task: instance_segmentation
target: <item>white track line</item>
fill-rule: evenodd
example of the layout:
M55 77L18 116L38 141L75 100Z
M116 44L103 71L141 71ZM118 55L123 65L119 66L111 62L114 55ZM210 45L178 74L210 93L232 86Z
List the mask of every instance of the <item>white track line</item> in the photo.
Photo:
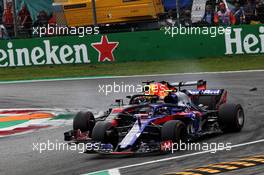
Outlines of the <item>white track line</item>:
M181 155L182 156L177 156L161 159L150 161L135 164L119 167L118 167L110 169L104 170L88 173L85 175L90 175L99 173L101 172L118 170L130 168L146 165L151 164L163 162L167 161L172 160L183 158L199 155L207 153L209 153L216 150L207 150L208 151L203 151L189 154ZM220 151L224 150L228 148L236 148L244 146L246 146L250 145L264 142L264 139L260 139L262 140L258 140L250 142L243 143L235 145L230 146L230 147L226 147L221 149L215 149L217 150L216 151Z
M120 169L110 169L112 170L108 170L109 175L121 175L121 174L119 170Z
M141 75L123 76L105 76L85 77L67 78L62 78L46 79L28 80L9 81L0 81L0 84L13 84L28 83L47 82L65 81L69 81L88 80L107 79L127 78L131 78L150 77L154 77L158 76L160 77L167 76L171 76L190 75L197 75L216 74L225 74L244 73L249 73L264 72L264 70L244 70L240 71L229 71L211 72L202 72L184 73L165 74L159 74L145 75Z

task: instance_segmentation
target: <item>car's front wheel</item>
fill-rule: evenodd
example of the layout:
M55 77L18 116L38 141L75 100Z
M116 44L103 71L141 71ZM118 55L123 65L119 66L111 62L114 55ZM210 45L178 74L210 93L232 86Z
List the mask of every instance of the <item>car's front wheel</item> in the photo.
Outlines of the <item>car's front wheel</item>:
M91 134L95 125L95 119L93 113L88 111L89 112L85 112L81 111L82 112L78 112L73 121L73 130L75 131L80 130L82 132L87 132L87 131L89 132L89 136L91 136Z
M118 143L118 139L119 139L117 130L113 127L111 122L105 121L99 121L101 122L97 122L92 133L92 140L96 142L99 142L105 144L111 144L113 147L114 148L116 147Z
M186 140L187 142L187 131L186 126L182 121L178 120L172 120L167 122L163 125L163 126L161 130L161 140L164 141L169 140L173 142L179 143L181 141L185 142Z

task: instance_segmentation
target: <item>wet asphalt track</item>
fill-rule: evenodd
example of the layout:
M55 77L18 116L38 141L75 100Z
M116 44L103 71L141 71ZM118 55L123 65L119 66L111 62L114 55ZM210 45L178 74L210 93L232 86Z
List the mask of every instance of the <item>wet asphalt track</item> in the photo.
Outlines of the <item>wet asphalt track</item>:
M0 85L0 104L1 108L20 108L27 107L60 108L74 109L78 108L91 108L96 110L105 109L107 105L112 103L114 98L121 98L128 94L123 93L106 96L98 92L98 85L124 82L130 84L137 84L143 81L150 80L185 81L190 80L203 79L207 80L209 88L217 88L221 87L226 88L229 92L229 100L241 103L245 110L247 119L243 131L239 133L223 135L205 140L210 143L213 142L230 142L233 144L248 142L264 138L264 72L254 72L250 73L218 74L194 75L186 75L150 77L90 80L66 81L13 84L4 84ZM166 155L123 158L107 158L95 155L79 154L73 151L50 151L42 153L33 150L33 143L50 141L57 142L63 141L63 132L72 129L70 125L65 127L43 130L32 133L16 136L4 138L0 138L0 174L3 175L23 174L21 175L36 174L77 174L118 167L138 163L179 155L187 154L190 152L179 152L173 155ZM214 154L210 153L157 163L121 170L121 173L132 174L151 174L151 175L184 170L187 168L193 168L219 162L236 160L242 157L254 155L264 154L264 143L235 148L230 151L222 151ZM224 174L264 174L264 165L244 169ZM254 87L258 87L258 91L248 91Z

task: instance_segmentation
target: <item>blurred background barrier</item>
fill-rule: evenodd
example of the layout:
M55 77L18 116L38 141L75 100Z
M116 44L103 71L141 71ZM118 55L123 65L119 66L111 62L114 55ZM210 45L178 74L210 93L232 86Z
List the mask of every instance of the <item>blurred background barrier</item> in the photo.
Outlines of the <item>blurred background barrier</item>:
M73 36L48 37L42 38L4 40L0 41L0 67L7 67L43 65L62 64L97 64L100 62L118 62L141 61L166 60L171 60L185 58L217 57L226 55L247 54L264 54L264 25L245 25L232 27L230 34L216 34L214 37L210 34L200 33L184 34L179 34L172 36L166 30L154 31L147 31L120 33L115 33L104 35L91 35L83 37ZM218 27L211 31L219 29Z
M38 37L38 35L33 35L33 27L45 27L49 25L67 27L99 26L101 33L110 33L134 31L158 30L163 27L170 26L221 26L226 26L246 24L250 25L264 23L264 0L136 0L124 0L120 1L112 0L45 0L38 1L34 0L0 0L0 17L1 33L0 38L4 39L15 38L19 38Z
M28 11L33 22L33 23L38 20L38 16L41 11L45 11L46 12L48 16L52 15L53 10L52 7L53 0L43 0L39 1L33 0L16 0L16 6L17 12L21 11L24 5L25 7L26 5L27 11Z

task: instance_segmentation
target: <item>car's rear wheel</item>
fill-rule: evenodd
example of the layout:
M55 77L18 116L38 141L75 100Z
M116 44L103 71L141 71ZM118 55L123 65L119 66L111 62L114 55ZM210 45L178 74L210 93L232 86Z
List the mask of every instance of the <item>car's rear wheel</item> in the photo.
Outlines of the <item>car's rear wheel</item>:
M117 146L118 142L118 134L117 130L113 127L111 122L103 121L99 121L101 122L97 122L92 133L92 140L96 142L99 142L105 144L112 144L114 148Z
M242 106L239 104L224 104L220 106L219 111L219 125L223 132L239 132L243 128L245 120L244 112Z
M95 125L95 119L93 113L88 111L89 112L85 112L81 111L82 112L78 112L73 121L73 128L76 132L76 130L80 130L81 132L85 132L89 131L89 135L91 136L91 134Z
M174 143L179 143L180 141L185 142L187 141L187 131L186 126L182 121L176 120L171 120L173 121L169 121L164 124L161 130L161 140L164 141L170 140Z

